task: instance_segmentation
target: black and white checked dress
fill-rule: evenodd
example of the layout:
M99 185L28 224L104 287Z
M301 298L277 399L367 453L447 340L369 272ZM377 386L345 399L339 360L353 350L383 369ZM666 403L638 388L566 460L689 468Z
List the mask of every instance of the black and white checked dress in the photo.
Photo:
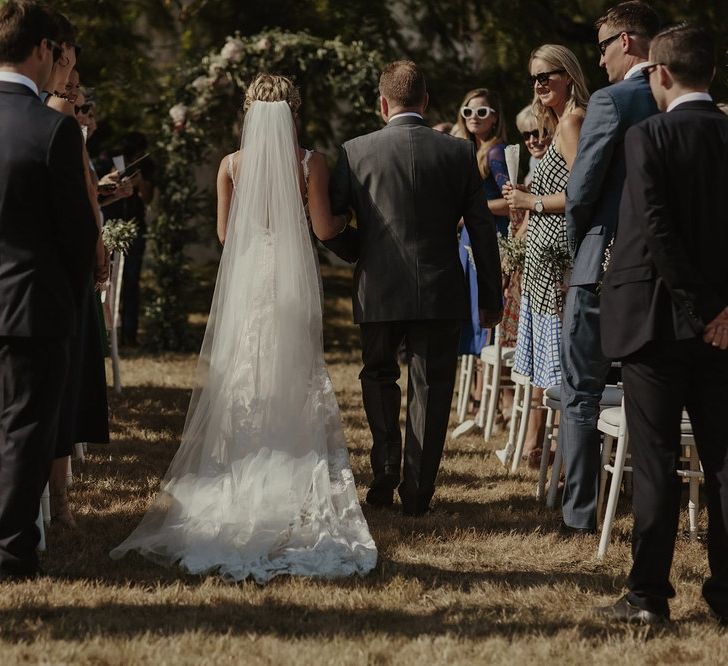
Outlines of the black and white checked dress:
M522 282L522 295L514 369L529 376L535 385L544 388L560 384L560 352L561 321L559 315L562 305L562 293L558 286L559 277L543 256L546 248L559 245L566 251L568 248L564 214L531 213L529 217L526 244L526 254ZM539 163L531 184L531 192L541 197L565 191L569 175L569 171L563 156L556 151L555 144L551 143L546 153Z

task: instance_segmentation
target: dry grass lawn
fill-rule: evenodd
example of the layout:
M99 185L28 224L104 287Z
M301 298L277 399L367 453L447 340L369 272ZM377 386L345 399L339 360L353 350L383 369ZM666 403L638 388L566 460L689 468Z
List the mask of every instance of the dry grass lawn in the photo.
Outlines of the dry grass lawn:
M135 355L127 358L123 365L124 393L111 398L113 444L91 447L86 464L76 467L76 482L69 493L82 530L78 535L50 527L43 566L47 576L29 583L0 585L0 663L97 664L391 664L582 663L597 664L728 663L728 643L709 616L699 590L707 569L705 547L680 539L672 575L679 595L672 605L675 627L658 631L605 623L594 618L590 609L617 597L630 564L629 517L623 509L606 562L596 561L597 537L563 539L557 532L559 516L542 508L534 498L536 475L526 469L510 477L477 435L447 443L433 512L422 519L405 518L399 512L364 509L381 556L377 570L366 578L328 581L283 577L262 588L253 583L231 585L214 578L198 579L156 566L134 555L115 562L106 555L139 521L176 447L184 419L196 355ZM345 269L325 270L327 298L327 356L343 414L349 446L362 500L370 475L368 467L369 436L360 400L356 329L350 324L349 275Z

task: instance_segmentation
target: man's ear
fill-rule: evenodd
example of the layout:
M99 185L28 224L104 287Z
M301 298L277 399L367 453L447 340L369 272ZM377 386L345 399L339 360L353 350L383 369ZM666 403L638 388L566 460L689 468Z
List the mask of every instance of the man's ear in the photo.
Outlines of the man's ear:
M674 81L672 76L668 69L665 66L661 65L657 67L658 81L661 87L665 88L667 90L671 89L674 85Z
M380 98L380 111L383 118L388 123L389 113L389 106L386 98L382 95Z

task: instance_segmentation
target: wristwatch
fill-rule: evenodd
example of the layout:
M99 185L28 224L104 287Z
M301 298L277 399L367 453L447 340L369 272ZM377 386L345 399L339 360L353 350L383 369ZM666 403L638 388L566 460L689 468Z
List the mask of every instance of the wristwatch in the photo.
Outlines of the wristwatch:
M544 206L543 202L541 198L537 198L534 204L534 210L535 212L540 214L544 212Z

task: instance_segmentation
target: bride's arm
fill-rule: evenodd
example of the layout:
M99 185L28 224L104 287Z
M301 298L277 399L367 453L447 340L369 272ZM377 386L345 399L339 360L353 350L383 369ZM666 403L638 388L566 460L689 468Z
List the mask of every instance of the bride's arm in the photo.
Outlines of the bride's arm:
M309 162L308 199L310 216L314 233L318 239L324 241L336 237L347 225L349 220L348 216L334 216L331 211L328 189L329 189L329 172L323 155L314 152Z
M233 190L233 185L228 170L228 165L229 155L226 155L221 161L217 176L217 234L221 244L225 243L226 231Z

